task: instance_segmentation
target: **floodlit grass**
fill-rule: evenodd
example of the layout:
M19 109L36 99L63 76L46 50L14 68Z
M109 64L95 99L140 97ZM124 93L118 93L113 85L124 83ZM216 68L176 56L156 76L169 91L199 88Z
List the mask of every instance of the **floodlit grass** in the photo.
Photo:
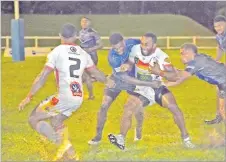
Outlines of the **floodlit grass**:
M193 150L189 150L182 147L179 130L174 123L171 113L167 110L156 105L146 108L145 113L145 119L143 127L143 140L138 142L133 142L135 121L133 127L128 134L126 143L127 151L122 151L110 144L107 138L107 133L119 133L120 121L124 105L127 95L124 91L112 105L108 115L108 119L104 129L103 140L99 146L91 147L86 143L95 135L96 120L96 116L99 109L103 94L103 86L100 82L94 84L96 100L92 101L84 100L82 107L76 112L65 122L68 126L72 142L82 160L100 160L104 161L111 160L118 160L122 161L131 160L152 160L150 161L163 160L167 161L172 160L222 161L225 160L225 148L207 148L210 141L208 135L215 128L224 132L224 125L222 124L215 126L208 126L203 123L204 119L215 117L216 96L215 87L208 84L193 77L192 79L177 87L171 88L184 115L186 122L187 128L194 142L198 147ZM28 125L28 117L33 108L43 99L52 94L56 91L54 78L52 74L45 85L37 94L23 112L18 112L17 106L20 102L27 94L33 81L42 68L46 59L42 57L27 58L25 62L14 63L8 58L2 58L2 161L38 161L43 160L47 161L52 159L56 152L57 147L46 141L41 141L39 135ZM107 51L101 51L99 54L100 57L99 68L108 74L112 72L107 62ZM167 51L174 65L180 68L184 68L179 59L178 51ZM214 56L216 51L204 51Z

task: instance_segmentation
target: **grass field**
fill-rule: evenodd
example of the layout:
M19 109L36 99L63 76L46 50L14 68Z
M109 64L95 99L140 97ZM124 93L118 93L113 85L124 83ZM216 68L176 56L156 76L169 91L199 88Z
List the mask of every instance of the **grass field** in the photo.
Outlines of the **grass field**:
M95 135L96 117L103 95L103 85L99 83L95 83L95 94L96 98L93 102L85 99L82 106L71 118L66 121L68 125L73 144L77 150L82 160L94 160L98 161L117 160L123 161L130 160L158 161L163 160L167 161L172 160L222 161L225 160L225 148L208 148L209 140L208 134L215 128L224 132L224 125L222 124L215 126L207 126L203 124L204 119L215 117L215 112L216 98L215 87L208 84L193 77L192 79L177 87L171 88L176 98L179 105L184 113L187 127L194 143L197 144L197 148L193 150L184 149L182 146L179 131L173 121L172 115L167 110L155 105L151 107L147 107L145 113L145 120L143 128L143 140L136 143L133 141L134 131L134 124L128 135L126 143L127 151L121 151L117 148L111 145L107 139L107 133L118 133L120 120L127 94L123 92L112 105L108 115L108 119L104 129L103 140L99 146L91 147L86 143ZM36 132L32 130L28 124L28 116L36 104L46 97L52 94L56 91L55 82L53 75L49 78L46 84L37 94L23 112L19 113L17 107L20 101L26 96L35 77L41 70L46 59L42 57L26 58L26 62L12 63L11 58L2 58L2 161L30 161L51 160L55 154L56 148L53 144L41 141L39 136ZM107 63L106 50L99 53L100 57L99 68L106 73L111 73L111 70ZM178 51L166 51L170 56L172 61L175 66L181 68L184 66L180 63ZM203 51L214 56L216 51Z

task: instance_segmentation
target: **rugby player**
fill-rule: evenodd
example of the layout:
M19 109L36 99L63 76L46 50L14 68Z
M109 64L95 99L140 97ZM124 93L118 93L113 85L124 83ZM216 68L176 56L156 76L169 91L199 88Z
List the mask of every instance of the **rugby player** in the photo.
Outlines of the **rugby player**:
M108 61L113 70L113 73L110 78L115 81L116 85L114 88L105 88L102 103L99 111L97 115L97 121L96 134L94 138L91 140L87 142L92 145L98 144L101 141L104 125L107 119L107 113L112 103L117 97L120 94L121 90L126 90L131 94L131 98L133 98L132 106L131 107L131 103L125 105L126 109L128 107L132 108L136 106L136 101L140 101L141 98L141 101L144 97L138 94L134 93L133 92L136 86L134 85L141 85L155 87L159 87L159 83L161 82L148 82L140 81L134 78L128 78L128 76L134 77L134 68L132 68L127 72L122 72L121 65L126 64L128 61L130 52L132 47L137 44L140 44L140 40L134 39L127 39L126 41L120 33L115 33L110 36L109 40L113 48L109 50ZM143 121L143 113L141 108L141 111L136 113L135 117L137 121L137 128L136 132L135 139L136 140L141 138L141 129Z
M152 33L147 33L141 37L141 44L135 45L132 49L130 55L130 65L131 63L135 64L135 75L137 79L147 81L151 81L156 80L160 81L164 78L170 81L176 81L177 76L177 72L171 64L168 55L159 48L157 48L157 37ZM174 120L181 132L181 136L185 147L189 148L193 148L196 146L192 142L186 129L183 114L179 108L173 95L165 86L160 86L159 88L155 88L143 87L141 86L136 88L134 92L138 93L138 94L142 95L142 99L137 104L137 109L136 107L131 111L127 111L127 109L123 109L125 110L123 114L123 119L121 123L120 133L119 135L109 134L109 139L111 143L115 145L121 149L125 149L125 140L127 133L131 126L132 118L132 112L139 110L139 107L150 105L157 103L162 107L166 108L172 113ZM132 97L127 103L129 104L134 102ZM160 68L156 67L160 66Z
M219 62L221 59L223 55L226 51L226 17L222 16L223 15L219 15L214 18L214 26L215 30L217 33L216 38L218 46L217 49L217 55L215 60ZM215 119L211 120L206 120L205 123L208 124L217 124L221 122L222 120L222 115L221 117L219 109L220 97L218 94L219 94L219 90L217 87L217 110ZM226 65L226 60L224 61L225 65Z
M91 21L90 19L86 17L82 17L81 22L81 26L82 28L80 32L79 33L79 38L81 43L80 45L91 57L95 65L97 65L98 61L98 59L97 50L98 50L102 49L103 45L99 34L92 28L91 27ZM84 71L83 78L84 82L86 83L89 94L89 100L93 100L94 98L92 80L92 76L89 75L85 72Z
M165 84L168 86L174 86L179 84L191 77L192 75L196 75L199 79L203 80L209 83L217 86L219 90L219 113L222 118L225 119L225 110L226 104L225 100L226 94L226 67L223 63L219 63L214 60L209 56L204 54L199 54L196 45L187 43L187 44L182 45L180 50L181 58L182 62L186 65L186 69L179 72L179 77L177 81L175 82L169 82Z
M68 136L67 128L64 124L64 121L71 116L73 112L77 110L81 105L83 101L83 95L82 76L85 70L90 74L94 75L98 81L105 83L107 80L104 74L98 70L92 60L90 55L86 52L79 46L74 43L78 36L78 32L75 27L71 24L64 24L59 34L63 43L55 48L49 53L47 57L47 61L43 69L34 82L30 91L25 99L20 103L19 108L20 112L30 102L32 98L43 85L46 81L50 73L55 72L58 90L56 94L49 97L36 106L32 112L29 117L29 123L34 130L56 144L60 146L54 159L55 160L61 159L66 152L70 159L74 159L76 156L75 150L73 148ZM50 123L46 122L49 118Z

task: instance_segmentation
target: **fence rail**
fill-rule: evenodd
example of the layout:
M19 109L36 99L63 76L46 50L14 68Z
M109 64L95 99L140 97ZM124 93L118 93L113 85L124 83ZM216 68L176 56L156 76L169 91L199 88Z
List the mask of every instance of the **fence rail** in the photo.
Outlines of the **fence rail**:
M181 47L177 46L171 46L171 41L174 40L181 40L190 39L192 43L197 44L197 40L215 40L215 37L213 36L167 36L163 37L158 37L158 40L164 40L166 41L166 45L160 48L167 49L178 49ZM58 36L25 36L25 40L34 40L34 47L39 48L37 47L42 47L44 46L40 46L39 41L44 40L60 40L60 37ZM2 40L6 39L5 40L5 46L2 46L1 49L9 48L10 46L10 41L11 37L9 36L2 36L1 39ZM216 49L216 46L197 46L201 49ZM103 40L106 40L110 38L108 37L104 36L100 38ZM141 37L124 37L127 38L134 38L138 39ZM102 49L108 49L111 47L106 46ZM47 47L54 48L54 46L50 47L50 46Z

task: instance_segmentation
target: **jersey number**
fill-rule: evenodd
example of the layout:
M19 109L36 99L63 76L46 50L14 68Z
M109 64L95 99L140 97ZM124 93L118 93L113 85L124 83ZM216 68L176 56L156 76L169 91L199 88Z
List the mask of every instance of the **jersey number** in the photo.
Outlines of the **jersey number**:
M81 61L80 59L74 58L69 57L69 60L75 61L75 64L69 66L71 67L69 67L70 73L70 77L77 78L79 78L79 75L74 75L74 71L77 70L79 70L80 69Z

